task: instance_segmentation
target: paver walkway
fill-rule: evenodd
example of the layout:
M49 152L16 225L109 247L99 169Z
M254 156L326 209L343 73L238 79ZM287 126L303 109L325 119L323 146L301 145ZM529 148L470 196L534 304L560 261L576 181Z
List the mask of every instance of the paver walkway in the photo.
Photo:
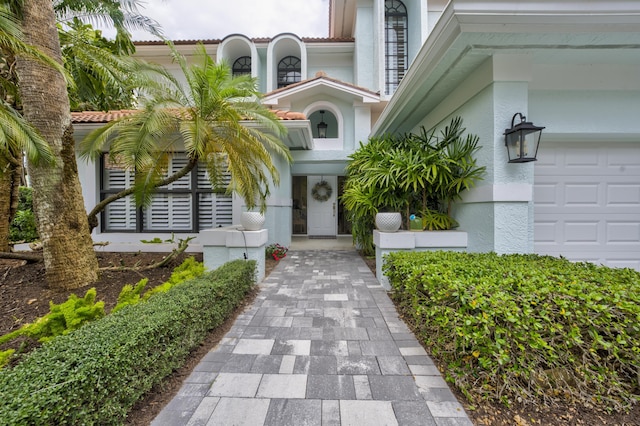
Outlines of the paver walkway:
M261 285L261 291L253 305L239 316L231 329L216 348L206 355L185 382L178 394L154 420L153 425L293 425L461 425L473 425L429 357L397 314L394 306L367 266L355 251L290 251Z

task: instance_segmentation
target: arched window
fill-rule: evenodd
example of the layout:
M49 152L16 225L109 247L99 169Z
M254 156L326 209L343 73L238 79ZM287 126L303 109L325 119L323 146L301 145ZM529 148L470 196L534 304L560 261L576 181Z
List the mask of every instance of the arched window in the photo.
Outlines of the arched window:
M233 64L232 69L232 73L234 77L244 75L251 75L251 56L244 56L238 58Z
M408 32L408 24L407 11L405 6L400 0L385 0L385 94L392 94L405 74L408 64L408 44L407 40Z
M278 88L284 87L297 82L301 81L301 61L299 58L292 56L287 56L281 60L278 64Z

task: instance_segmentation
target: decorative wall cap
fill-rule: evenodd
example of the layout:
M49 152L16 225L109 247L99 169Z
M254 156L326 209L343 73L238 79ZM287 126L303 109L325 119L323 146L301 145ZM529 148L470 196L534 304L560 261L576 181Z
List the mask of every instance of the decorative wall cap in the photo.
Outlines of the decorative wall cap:
M467 232L454 230L440 231L424 231L420 232L410 231L401 231L393 233L387 233L374 230L374 242L375 246L383 250L409 250L425 248L437 248L441 249L466 248L468 244L468 236Z

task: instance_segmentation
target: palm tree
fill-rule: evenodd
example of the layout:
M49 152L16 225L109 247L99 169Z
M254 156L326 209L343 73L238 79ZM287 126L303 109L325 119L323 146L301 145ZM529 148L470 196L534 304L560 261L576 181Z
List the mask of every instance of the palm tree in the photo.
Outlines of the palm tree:
M29 162L29 171L34 192L38 230L43 243L46 274L49 285L54 288L76 288L97 279L97 263L86 219L75 159L73 133L70 118L68 96L66 92L67 82L55 68L61 68L60 40L56 27L58 20L56 14L63 20L79 14L86 19L94 18L114 25L118 31L116 41L122 51L133 52L133 46L126 28L147 28L159 34L156 23L136 13L138 0L5 0L0 1L19 18L27 40L58 61L56 67L47 67L29 57L19 58L15 66L19 79L19 93L24 110L24 116L48 142L55 160L55 167L47 169L33 162Z
M72 77L76 87L70 89L70 98L72 110L97 110L124 109L133 107L135 101L132 88L128 84L131 71L129 58L135 51L129 30L136 29L144 30L157 37L162 39L162 32L157 22L140 14L138 10L139 0L54 0L54 8L58 25L58 30L65 66ZM105 40L100 30L94 29L93 25L109 26L116 30L115 40Z
M46 277L50 287L69 289L80 287L97 280L98 265L89 231L77 169L67 86L64 76L55 69L30 58L18 56L16 67L19 81L19 92L23 107L24 116L48 143L54 155L55 164L47 168L29 161L28 168L33 188L33 195L39 235L42 241ZM61 50L56 27L56 18L52 1L24 0L22 6L22 27L26 40L57 61L62 64Z
M134 91L129 86L129 78L132 72L129 51L123 51L116 42L102 37L101 31L95 29L89 24L84 24L77 18L69 22L65 30L59 29L59 35L65 67L74 82L74 86L69 88L69 94L72 111L104 111L134 108L135 103Z
M17 97L17 88L15 84L15 77L10 58L14 52L19 54L28 55L49 64L53 62L35 49L23 42L19 24L10 11L0 5L0 49L2 60L0 67L0 195L0 248L0 252L5 252L9 250L9 225L17 210L19 185L23 171L23 153L33 162L51 163L53 157L47 144L27 121L14 109L13 105Z
M180 67L185 84L165 69L141 63L135 74L146 80L137 86L147 88L142 95L142 107L137 113L113 122L89 134L80 144L81 156L95 160L108 149L111 160L136 172L135 186L107 198L97 205L89 215L90 224L95 225L97 215L108 203L134 193L137 203L143 205L150 202L153 191L158 187L166 185L189 173L199 162L207 168L212 185L219 188L222 175L228 171L232 177L228 189L240 195L250 209L258 205L261 211L265 211L270 181L277 185L279 181L279 174L271 159L272 154L291 161L290 153L280 139L285 130L273 112L262 105L255 79L248 76L234 77L227 63L215 63L201 44L197 46L193 65L187 65L186 59L169 43L175 61ZM185 151L188 161L183 169L167 178L166 171L168 160L177 151Z

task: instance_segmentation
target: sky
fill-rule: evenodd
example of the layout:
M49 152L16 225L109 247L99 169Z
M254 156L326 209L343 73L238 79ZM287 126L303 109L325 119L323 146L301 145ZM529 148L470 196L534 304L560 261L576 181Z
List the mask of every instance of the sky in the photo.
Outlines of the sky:
M142 0L141 4L144 8L140 9L141 14L154 19L160 24L166 37L172 40L221 39L230 34L239 33L251 37L272 37L283 32L291 32L301 37L328 37L329 0L162 0ZM146 32L133 31L133 39L138 41L155 39Z

